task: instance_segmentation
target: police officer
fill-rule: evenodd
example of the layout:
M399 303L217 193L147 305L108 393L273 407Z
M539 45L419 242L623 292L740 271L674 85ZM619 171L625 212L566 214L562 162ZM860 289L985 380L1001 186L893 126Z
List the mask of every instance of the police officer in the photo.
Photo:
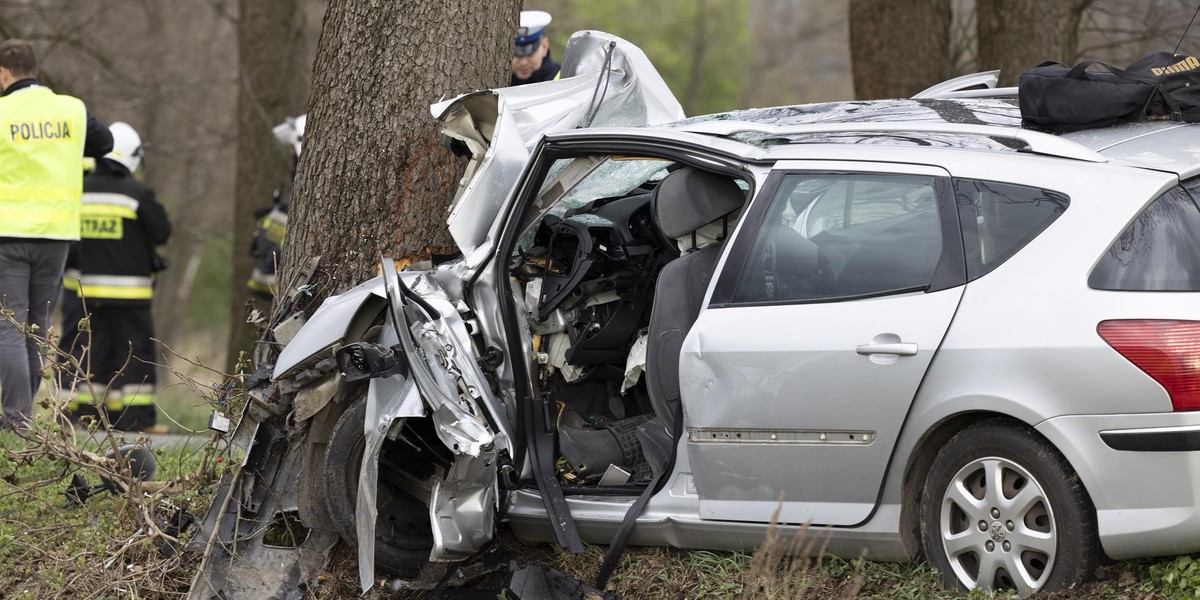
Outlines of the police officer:
M0 43L0 305L12 312L16 321L44 336L57 299L70 239L79 240L82 178L81 161L84 156L100 157L112 149L112 138L107 128L91 116L80 99L56 93L37 83L37 61L31 44L23 40L10 39ZM32 415L32 399L40 384L41 359L36 341L0 317L0 396L4 408L0 428L24 425Z
M247 289L255 298L266 301L272 300L276 290L276 264L279 259L282 245L285 235L291 196L291 186L290 181L287 187L275 190L273 206L256 212L257 226L250 252L254 260L254 267L247 284ZM306 114L295 118L288 117L285 122L273 127L273 133L278 141L289 148L291 152L291 176L294 177L303 142L303 137L306 124Z
M73 369L59 369L58 378L61 397L69 398L72 386L76 397L68 403L73 421L84 415L96 415L98 408L107 411L109 421L117 430L156 431L156 386L154 332L151 310L154 274L165 266L154 247L166 243L172 231L166 212L151 189L134 178L143 158L143 144L137 132L128 124L116 121L110 127L114 141L113 151L96 162L95 170L83 178L82 241L73 244L62 284L64 288L62 351L75 357L89 372L82 374ZM90 330L79 331L78 323L87 315Z
M548 81L558 78L560 65L552 60L550 53L550 43L545 31L552 19L551 15L544 11L529 10L520 12L520 26L514 39L514 55L512 60L511 86Z

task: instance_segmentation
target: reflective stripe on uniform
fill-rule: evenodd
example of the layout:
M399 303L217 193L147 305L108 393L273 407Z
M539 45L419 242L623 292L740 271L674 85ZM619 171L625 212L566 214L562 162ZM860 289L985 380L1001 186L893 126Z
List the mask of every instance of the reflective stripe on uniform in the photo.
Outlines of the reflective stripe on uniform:
M149 406L154 405L156 397L155 384L145 383L140 384L132 384L123 386L119 402L124 406L118 406L117 409L126 408L136 406Z
M93 275L80 275L78 271L70 270L64 275L64 287L75 292L85 299L126 299L130 300L151 299L153 295L152 281L151 277L141 276Z
M83 194L81 218L81 239L121 240L124 236L124 220L136 221L139 201L126 195L113 193L89 193Z
M156 394L152 393L139 393L137 394L121 395L121 401L124 407L117 407L120 408L124 408L136 406L147 406L154 405L156 397Z
M79 286L79 279L81 272L77 269L69 268L64 270L63 279L63 287L68 290L75 292L78 296Z
M262 220L261 225L264 229L267 240L277 245L282 245L285 237L288 218L288 214L274 207Z
M90 390L91 386L84 384L75 389L58 388L57 393L59 397L71 397L66 406L67 410L73 412L78 410L80 406L95 406L97 397ZM104 389L99 387L98 391L100 395L104 395Z
M252 290L269 294L274 294L276 283L276 277L273 273L269 275L264 273L256 267L252 271L251 276L247 282L247 287Z
M87 192L82 194L82 201L84 214L92 214L102 206L114 207L120 207L126 209L123 214L130 218L136 218L140 202L136 199L123 194L98 192Z
M132 210L127 207L117 205L99 204L84 204L81 213L82 217L117 217L127 219L137 219L136 210Z

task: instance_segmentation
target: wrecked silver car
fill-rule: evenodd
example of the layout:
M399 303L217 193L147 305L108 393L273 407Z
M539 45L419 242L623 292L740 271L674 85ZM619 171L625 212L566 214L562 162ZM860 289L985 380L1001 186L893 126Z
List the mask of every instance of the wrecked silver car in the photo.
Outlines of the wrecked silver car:
M446 137L472 160L447 222L463 256L425 270L399 271L384 258L382 276L328 300L310 316L293 312L271 329L283 349L247 386L250 399L232 443L247 450L241 471L226 479L194 545L207 551L192 597L282 595L310 584L339 537L358 550L362 589L372 586L375 570L408 576L431 564L466 564L489 556L501 520L521 539L581 550L583 541L611 545L597 584L601 589L624 543L719 549L753 549L775 520L786 534L817 535L828 553L881 560L929 559L953 588L1010 588L1023 595L1072 585L1089 575L1102 553L1118 559L1200 551L1200 394L1200 241L1200 154L1189 140L1198 126L1160 121L1057 136L1023 129L1012 100L954 97L954 88L919 98L755 109L686 120L644 55L617 38L593 32L571 38L561 81L473 94L433 106Z

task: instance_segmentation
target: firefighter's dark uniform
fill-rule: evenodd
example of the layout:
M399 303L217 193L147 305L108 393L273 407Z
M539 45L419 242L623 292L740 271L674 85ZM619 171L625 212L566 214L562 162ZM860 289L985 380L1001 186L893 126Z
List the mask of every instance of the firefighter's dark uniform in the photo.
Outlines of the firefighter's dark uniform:
M281 256L281 249L286 231L291 192L290 187L276 193L275 203L270 209L258 214L257 228L253 239L250 253L254 260L254 268L246 286L253 296L265 301L270 301L274 296L276 288L276 264Z
M109 158L98 158L95 171L84 178L81 241L72 246L64 279L62 350L79 359L91 376L90 381L72 381L70 373L60 373L59 388L75 385L75 402L69 404L75 417L96 413L94 406L106 407L111 424L122 430L144 430L156 425L156 390L154 330L151 315L154 273L163 266L153 247L166 243L172 230L165 211L152 190L136 180L125 166ZM78 327L86 309L90 331Z

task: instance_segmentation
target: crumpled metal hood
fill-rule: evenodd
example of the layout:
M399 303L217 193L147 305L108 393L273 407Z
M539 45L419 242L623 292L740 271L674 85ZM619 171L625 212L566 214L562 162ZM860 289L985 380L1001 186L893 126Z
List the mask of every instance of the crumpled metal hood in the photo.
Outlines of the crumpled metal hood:
M521 174L538 139L545 133L583 127L652 125L683 119L683 109L642 50L623 39L598 31L580 31L571 36L566 47L559 80L476 92L431 105L431 113L443 123L444 134L465 144L472 156L446 220L451 234L471 267L479 263L470 256L486 242L498 215L509 200L510 193Z

